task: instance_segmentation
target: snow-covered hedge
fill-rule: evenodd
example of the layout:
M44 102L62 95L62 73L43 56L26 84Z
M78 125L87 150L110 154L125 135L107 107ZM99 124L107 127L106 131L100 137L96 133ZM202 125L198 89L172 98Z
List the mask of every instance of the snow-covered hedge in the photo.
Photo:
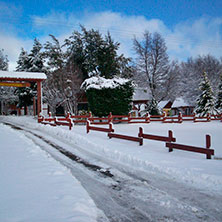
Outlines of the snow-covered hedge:
M121 77L116 77L111 79L107 79L99 76L93 76L93 77L86 79L82 84L81 88L87 90L91 88L97 89L108 88L113 88L111 89L118 87L127 83L128 82L132 82L128 79L120 78Z
M92 113L97 116L106 116L110 113L122 115L126 114L130 111L131 107L131 103L134 89L133 84L129 79L125 79L117 77L110 79L106 79L102 77L96 77L94 76L84 81L81 88L85 89L89 105L89 108Z

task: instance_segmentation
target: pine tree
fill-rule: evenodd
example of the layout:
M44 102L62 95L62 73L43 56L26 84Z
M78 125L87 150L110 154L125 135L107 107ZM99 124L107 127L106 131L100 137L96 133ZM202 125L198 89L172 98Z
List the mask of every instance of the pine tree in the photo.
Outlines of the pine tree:
M42 47L41 43L36 39L34 39L33 47L29 54L22 48L17 62L18 66L16 67L16 71L35 72L45 72L46 68L44 67L43 54L41 51ZM19 99L18 107L25 107L25 116L26 114L26 107L33 104L33 97L35 96L36 92L36 85L35 83L31 83L31 87L21 88L17 88L15 91L16 95L18 95Z
M111 37L110 33L107 34L104 39L99 31L92 29L88 30L81 25L82 32L78 32L76 31L72 33L72 36L65 40L65 45L67 49L69 60L73 60L78 65L82 72L85 80L90 77L98 75L107 78L111 78L115 76L129 76L132 71L129 64L130 60L126 58L122 55L119 56L117 52L119 48L120 44L118 42L114 42Z
M0 50L0 70L6 71L7 69L8 71L8 61L7 56L5 56L3 52L5 50L1 49L3 50Z
M51 35L49 36L51 37L53 42L49 42L48 40L44 46L45 51L44 52L44 57L47 61L47 67L50 72L52 72L59 69L63 68L65 64L66 59L65 54L64 52L63 54L62 48L58 40L55 36Z
M46 72L46 68L44 67L43 54L41 51L42 47L41 43L36 39L34 39L34 42L33 47L28 56L29 60L29 66L27 71L32 72Z
M23 48L22 47L21 52L18 59L17 64L18 64L16 68L16 71L26 71L28 70L30 65L29 64L29 60L27 51L23 50L25 49Z
M217 97L216 104L215 108L217 109L219 113L222 113L222 74L220 77L220 81Z
M200 116L204 116L207 114L214 114L216 113L215 104L215 100L212 89L210 83L210 82L207 76L206 72L203 73L203 78L201 84L200 82L200 87L201 93L198 98L197 101L196 107L195 109L195 113L196 113Z

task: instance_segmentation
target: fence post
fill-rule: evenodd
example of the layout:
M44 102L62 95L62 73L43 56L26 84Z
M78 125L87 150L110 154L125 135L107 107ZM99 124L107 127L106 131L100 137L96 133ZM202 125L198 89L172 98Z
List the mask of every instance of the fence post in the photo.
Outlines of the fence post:
M169 143L171 143L173 139L173 133L170 129L168 132L168 136L170 139ZM173 148L169 147L169 152L172 152L173 150Z
M138 137L143 137L143 128L141 127L139 127L139 132Z
M183 113L179 112L178 121L180 123L182 123L183 119L182 121L182 114Z
M114 132L113 125L110 121L109 123L109 128L110 132Z
M88 119L86 125L86 132L89 133L89 131L90 125L89 127L90 123Z
M145 121L148 123L150 123L150 116L148 112L145 117Z
M112 112L110 112L108 116L108 121L109 123L112 122Z
M207 121L210 122L211 120L211 116L208 112L207 114Z
M196 113L194 111L194 115L193 122L196 122Z
M165 122L167 115L167 114L164 110L163 115L162 123L163 122Z
M131 118L131 113L128 113L128 124L130 122Z
M210 135L206 135L206 149L210 149L211 143L211 139ZM207 159L211 159L211 154L209 153L206 154Z

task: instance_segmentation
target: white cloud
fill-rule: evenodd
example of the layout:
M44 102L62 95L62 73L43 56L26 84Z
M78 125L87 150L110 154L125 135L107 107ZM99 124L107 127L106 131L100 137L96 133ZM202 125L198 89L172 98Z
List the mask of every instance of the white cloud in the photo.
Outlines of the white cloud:
M8 56L9 62L9 70L13 71L17 65L16 62L21 51L21 49L22 47L28 50L30 49L33 43L33 41L31 40L23 40L11 35L3 34L1 32L0 37L0 48L3 49L4 49L4 54Z
M48 38L48 34L54 34L61 42L71 34L73 30L79 30L79 24L83 25L88 29L92 28L100 30L101 33L106 34L109 30L114 40L121 43L119 51L127 56L133 56L133 49L132 40L135 35L139 39L145 30L147 30L152 33L154 32L158 32L165 38L170 58L180 60L184 60L189 57L194 56L201 55L209 53L219 58L221 56L222 46L222 18L210 18L204 17L191 21L184 21L172 28L166 26L163 21L156 19L148 19L143 16L129 16L109 11L98 13L85 13L80 17L78 17L74 14L69 14L53 12L43 17L35 16L32 17L33 21L33 29L37 29L39 33L46 33L45 35L41 35L40 39L43 44ZM32 45L33 39L29 41L24 41L15 37L11 37L0 34L0 47L5 49L9 56L10 61L13 63L20 52L20 48Z

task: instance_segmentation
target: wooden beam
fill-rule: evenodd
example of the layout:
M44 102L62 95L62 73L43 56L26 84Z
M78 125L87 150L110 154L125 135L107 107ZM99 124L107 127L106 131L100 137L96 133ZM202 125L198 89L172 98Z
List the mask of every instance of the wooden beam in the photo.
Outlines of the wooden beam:
M31 85L31 84L27 82L21 83L23 82L0 82L0 86L15 87L30 87Z

